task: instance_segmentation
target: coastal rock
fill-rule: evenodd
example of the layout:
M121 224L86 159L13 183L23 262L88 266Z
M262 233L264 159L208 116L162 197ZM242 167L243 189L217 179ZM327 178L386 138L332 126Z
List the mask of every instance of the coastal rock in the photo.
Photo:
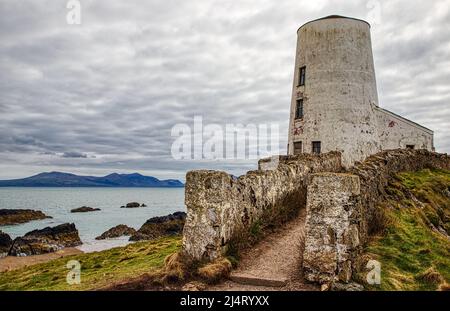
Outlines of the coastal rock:
M25 234L23 237L19 237L15 239L9 253L12 256L23 256L43 254L57 251L65 247L74 247L82 244L78 232L74 224L65 223L54 227L49 227L39 230L34 230Z
M108 230L96 238L96 240L101 240L110 238L114 238L122 236L130 236L136 234L136 230L132 228L122 224L119 225L114 227Z
M0 230L0 258L7 256L11 247L12 243L12 240L9 235L5 233Z
M141 204L137 202L129 202L131 203L127 203L125 206L121 206L121 208L137 208L141 207Z
M83 207L76 208L71 210L71 213L79 213L86 212L99 211L102 209L89 207L85 206L81 206Z
M141 207L147 207L147 205L143 203L142 205L141 203Z
M53 218L46 215L42 212L28 209L0 209L0 225L12 225L24 223L34 220L38 220L48 218Z
M172 235L176 235L182 233L186 217L186 212L175 212L175 213L165 216L154 217L147 220L139 230L135 234L130 237L130 241L149 240L155 239L160 237Z

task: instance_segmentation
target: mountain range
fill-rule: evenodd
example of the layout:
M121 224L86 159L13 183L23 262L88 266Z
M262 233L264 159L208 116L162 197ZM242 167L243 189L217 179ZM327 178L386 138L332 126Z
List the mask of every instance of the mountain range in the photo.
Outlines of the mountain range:
M46 172L22 179L4 180L0 180L0 187L183 187L184 185L181 181L173 179L163 180L150 176L144 176L138 173L128 174L122 174L114 173L103 177L83 176L68 173L56 172Z

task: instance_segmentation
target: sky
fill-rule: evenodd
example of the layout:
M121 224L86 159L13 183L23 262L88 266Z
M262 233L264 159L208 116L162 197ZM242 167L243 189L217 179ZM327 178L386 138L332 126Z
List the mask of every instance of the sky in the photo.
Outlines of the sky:
M286 148L297 30L305 22L328 15L337 14L366 20L372 24L372 40L380 106L392 111L434 130L436 151L450 153L450 0L420 1L394 1L260 0L188 0L81 0L80 24L73 23L73 7L67 8L68 0L1 0L0 9L0 179L21 178L45 171L59 171L98 176L114 172L123 173L137 172L162 178L177 178L183 180L187 170L204 168L225 170L236 175L256 167L256 160L203 161L174 159L171 149L176 137L172 136L172 129L178 124L192 125L195 116L201 116L204 124L262 124L275 123L279 125L281 153L286 153Z

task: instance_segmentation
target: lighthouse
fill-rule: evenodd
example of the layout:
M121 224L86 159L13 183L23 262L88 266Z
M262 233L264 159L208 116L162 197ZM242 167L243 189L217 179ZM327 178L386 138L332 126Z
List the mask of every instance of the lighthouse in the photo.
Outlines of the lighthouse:
M288 154L313 153L317 154L332 151L342 151L342 163L348 167L357 161L361 161L370 155L386 149L408 148L433 150L433 132L425 127L379 107L369 22L358 19L333 15L306 23L298 29L293 86L291 101L288 142Z

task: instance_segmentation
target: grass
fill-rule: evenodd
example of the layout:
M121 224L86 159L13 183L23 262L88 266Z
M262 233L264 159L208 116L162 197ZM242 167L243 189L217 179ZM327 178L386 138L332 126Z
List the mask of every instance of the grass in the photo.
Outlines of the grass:
M158 271L162 269L164 265L164 261L167 256L180 250L181 248L181 240L180 236L172 236L151 241L134 243L126 246L99 252L76 255L53 260L49 262L26 267L18 270L0 273L0 290L89 290L101 288L110 285L112 283L121 281L141 275L145 273L150 273ZM80 262L81 266L81 283L77 285L69 285L66 281L66 276L70 270L65 265L71 260L76 260Z
M387 221L387 225L383 233L372 240L365 249L368 256L381 262L381 285L368 287L373 290L436 290L446 284L450 283L450 238L442 233L436 232L439 227L448 234L450 233L450 172L442 170L430 170L426 169L418 172L407 172L398 174L387 190L392 199L385 202L379 207L384 210Z

